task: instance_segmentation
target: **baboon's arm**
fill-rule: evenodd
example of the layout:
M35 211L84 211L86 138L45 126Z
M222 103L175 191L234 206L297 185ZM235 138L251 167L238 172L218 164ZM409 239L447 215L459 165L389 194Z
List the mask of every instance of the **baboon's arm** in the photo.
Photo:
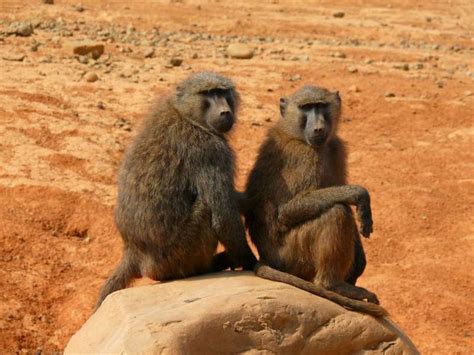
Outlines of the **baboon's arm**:
M365 237L369 237L372 232L373 226L370 199L370 195L366 189L357 185L345 185L341 186L307 190L298 194L288 202L280 206L279 211L278 220L282 230L287 230L298 224L317 217L333 206L338 203L357 206L357 213L360 225L360 233Z
M233 264L233 267L242 267L247 270L252 270L256 262L256 259L247 243L244 226L240 217L238 202L233 185L233 178L224 172L217 166L203 166L198 174L197 185L198 195L211 210L212 220L212 226L216 234L218 239L225 247Z

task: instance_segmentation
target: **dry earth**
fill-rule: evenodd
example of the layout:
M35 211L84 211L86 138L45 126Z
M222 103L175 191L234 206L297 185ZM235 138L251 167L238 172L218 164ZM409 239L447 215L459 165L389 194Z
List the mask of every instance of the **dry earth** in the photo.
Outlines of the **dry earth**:
M212 69L235 78L243 98L241 118L231 139L238 155L238 187L243 184L265 132L278 117L277 99L305 83L314 83L341 91L345 110L340 134L349 144L350 181L364 185L372 192L375 226L373 237L365 243L369 264L360 284L377 291L385 307L424 353L474 353L473 304L474 235L472 209L474 198L473 119L474 93L474 6L472 1L382 1L376 0L358 1L221 1L82 1L82 8L77 2L56 0L53 6L39 1L0 1L0 299L0 349L4 352L61 352L69 338L88 317L101 284L120 257L121 243L112 219L117 168L124 150L154 96L163 94L191 72ZM67 43L85 38L105 43L105 53L97 60L73 55ZM252 60L225 58L227 45L242 41L255 49ZM25 37L8 34L12 22L32 23L34 33ZM88 72L97 73L99 80L87 83ZM171 58L184 60L180 66L169 65ZM335 12L344 12L344 17L334 17Z

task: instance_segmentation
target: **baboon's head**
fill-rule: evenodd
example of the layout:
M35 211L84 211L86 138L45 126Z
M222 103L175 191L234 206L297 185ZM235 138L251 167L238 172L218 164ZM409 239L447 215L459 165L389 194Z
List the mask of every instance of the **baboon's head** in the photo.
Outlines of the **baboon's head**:
M334 134L336 130L341 111L341 100L338 92L331 92L326 89L313 86L304 86L288 98L284 97L280 99L280 105L281 119L278 124L286 132L314 147L319 147L324 145Z
M239 101L239 96L232 81L215 73L209 72L201 72L192 75L177 86L176 93L176 107L181 114L187 119L195 121L197 124L220 134L228 132L232 127L236 119L236 112Z

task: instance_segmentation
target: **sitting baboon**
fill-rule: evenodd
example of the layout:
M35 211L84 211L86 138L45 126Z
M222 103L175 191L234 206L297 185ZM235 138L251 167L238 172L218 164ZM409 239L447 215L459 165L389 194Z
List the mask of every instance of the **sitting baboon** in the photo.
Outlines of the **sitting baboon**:
M331 300L348 308L378 316L386 315L386 311L379 305L376 295L354 284L365 268L365 256L350 205L357 206L361 234L368 238L373 229L369 194L364 188L354 185L346 185L346 155L343 143L335 134L341 110L341 101L338 93L333 93L325 89L306 85L289 98L281 98L280 103L281 119L271 128L259 151L258 157L248 179L244 199L244 211L251 238L260 253L260 261L255 267L256 274L264 278L288 283Z
M115 214L115 221L123 240L123 257L119 265L103 286L97 304L97 308L108 294L128 286L133 278L143 276L160 281L187 277L203 273L238 267L251 270L257 262L246 241L245 230L239 214L237 194L234 187L234 157L225 136L235 123L239 97L231 80L210 72L203 72L192 75L176 87L176 93L158 102L151 111L142 128L125 154L118 181L118 198ZM219 240L227 251L215 255Z

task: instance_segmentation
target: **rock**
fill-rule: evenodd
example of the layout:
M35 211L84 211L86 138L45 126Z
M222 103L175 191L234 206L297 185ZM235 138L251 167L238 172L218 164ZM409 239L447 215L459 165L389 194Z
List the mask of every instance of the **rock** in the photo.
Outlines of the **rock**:
M34 28L32 24L30 23L14 23L8 28L7 33L8 34L14 34L18 36L26 37L31 36L34 32Z
M349 91L352 92L360 93L359 92L361 91L359 87L355 85L353 85L349 87Z
M79 42L75 41L74 42L70 42L66 44L67 50L74 55L91 55L93 59L97 60L104 52L105 48L103 44L90 41L83 41Z
M301 80L301 75L297 74L293 75L292 77L290 77L289 81L293 82Z
M83 12L85 9L83 5L81 4L75 4L77 5L73 5L73 8L78 12Z
M155 51L153 47L152 47L145 49L143 53L144 58L152 58L154 55Z
M45 4L54 4L54 0L42 0L42 3Z
M2 54L2 59L6 60L7 61L15 61L22 62L25 58L26 56L23 54L8 53L3 55Z
M339 354L359 353L382 354L388 349L391 354L418 354L416 348L404 333L389 319L376 319L370 316L346 310L336 304L288 285L261 279L248 272L223 272L193 278L126 289L110 294L102 305L70 340L65 350L65 354L123 353L160 354Z
M408 63L404 63L400 64L395 64L393 67L396 69L404 70L405 71L409 71L410 68L409 67Z
M343 59L346 58L346 54L342 52L336 52L338 53L334 53L332 56L334 57Z
M89 72L84 75L84 79L88 82L94 82L98 80L99 79L97 74L93 72Z
M242 59L249 59L253 57L254 51L253 53L253 48L245 44L241 43L232 43L234 44L230 44L227 48L227 53L231 58Z
M468 97L473 95L473 92L468 90L469 91L464 91L464 96Z
M384 96L388 98L392 98L396 96L393 92L386 92Z
M348 73L357 73L358 71L358 69L356 67L352 66L351 66L346 69L350 72Z
M338 18L343 18L345 15L345 13L341 11L333 13L333 17Z
M181 66L182 62L183 64L183 59L181 58L176 57L172 57L170 60L169 64L173 67L177 67Z

